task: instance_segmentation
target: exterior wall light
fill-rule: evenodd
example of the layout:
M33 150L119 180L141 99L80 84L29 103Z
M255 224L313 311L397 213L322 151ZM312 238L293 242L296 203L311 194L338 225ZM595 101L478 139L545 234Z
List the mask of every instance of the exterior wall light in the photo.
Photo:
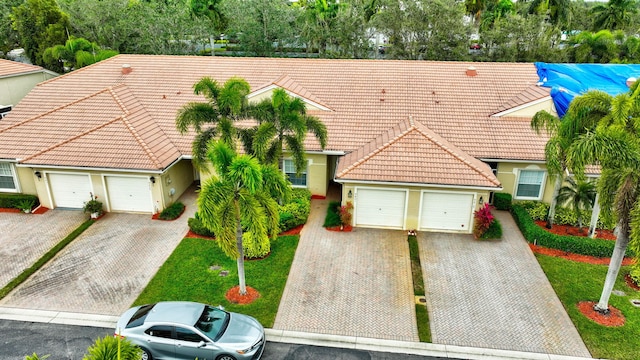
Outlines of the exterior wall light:
M149 179L152 184L155 184L156 180L154 176L151 176Z
M39 180L42 179L42 173L40 171L36 171L35 173L34 171L34 174Z
M352 190L349 190L347 196L349 197L347 198L352 198L353 196Z
M479 198L479 204L482 205L484 204L484 200L482 196Z

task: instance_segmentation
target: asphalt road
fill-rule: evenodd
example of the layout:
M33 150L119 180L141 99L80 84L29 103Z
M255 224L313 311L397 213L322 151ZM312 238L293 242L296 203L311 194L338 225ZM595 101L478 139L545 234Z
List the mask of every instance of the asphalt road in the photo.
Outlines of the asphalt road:
M0 320L0 360L23 360L26 355L36 353L40 356L50 354L49 360L81 360L87 349L98 337L113 336L113 330L102 328L40 323ZM421 360L433 360L442 358L365 351L357 350L268 342L262 359L267 360Z

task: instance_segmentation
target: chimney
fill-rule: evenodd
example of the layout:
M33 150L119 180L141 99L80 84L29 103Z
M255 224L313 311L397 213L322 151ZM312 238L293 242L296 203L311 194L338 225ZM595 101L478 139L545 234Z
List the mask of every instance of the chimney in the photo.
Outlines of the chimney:
M130 64L123 64L122 67L121 71L122 75L126 75L132 72L132 69Z
M466 75L470 77L473 77L477 75L477 71L475 67L473 66L469 66L466 70Z

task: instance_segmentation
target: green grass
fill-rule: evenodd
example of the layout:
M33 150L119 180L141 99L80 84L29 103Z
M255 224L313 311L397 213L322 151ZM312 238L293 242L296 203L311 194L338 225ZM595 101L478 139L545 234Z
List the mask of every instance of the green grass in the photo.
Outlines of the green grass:
M262 325L268 328L273 326L280 301L298 243L299 236L282 236L271 243L271 253L266 259L245 261L245 276L247 285L259 291L261 297L249 305L238 305L228 302L225 297L226 291L238 284L237 268L236 261L227 257L219 248L215 241L201 239L185 238L179 245L153 278L134 303L136 305L172 300L184 300L200 302L215 305L223 305L227 310L253 316L260 321ZM218 276L223 269L229 271L229 275L225 277ZM212 265L222 266L221 270L209 270Z
M639 359L640 309L635 307L630 303L630 299L640 299L640 293L626 286L623 277L629 271L629 267L623 267L613 289L626 292L626 296L611 295L609 305L621 310L626 319L625 325L621 327L607 327L599 325L586 317L577 309L577 304L581 301L598 301L602 290L608 266L602 265L591 265L543 255L536 255L540 264L576 327L586 345L594 358L603 358L619 360L635 360Z
M423 296L425 295L422 271L419 254L419 248L417 238L414 234L408 237L412 275L414 294L416 296ZM418 332L420 341L423 342L431 342L431 338L428 314L426 305L416 304L415 306Z
M4 298L5 296L19 285L28 279L29 277L43 266L77 237L96 221L90 219L83 223L53 247L33 264L33 265L25 270L0 290L0 299Z

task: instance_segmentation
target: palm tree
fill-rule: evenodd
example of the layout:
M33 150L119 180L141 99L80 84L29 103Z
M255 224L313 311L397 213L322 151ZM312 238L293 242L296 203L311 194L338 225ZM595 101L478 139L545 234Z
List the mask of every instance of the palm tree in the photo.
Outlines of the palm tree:
M204 226L216 234L217 243L226 255L237 260L237 264L239 280L239 291L241 295L246 294L246 290L244 266L243 231L251 232L253 239L274 238L278 232L279 215L278 206L274 198L286 197L290 187L283 174L272 166L262 165L255 158L248 155L237 155L224 141L211 142L207 155L209 160L214 167L216 174L207 180L203 185L198 198L198 212Z
M245 80L234 77L226 81L223 86L219 86L217 82L208 77L204 77L194 84L194 93L198 95L204 95L208 102L191 102L183 106L178 112L176 120L176 126L179 132L184 135L192 128L196 134L192 145L193 161L195 167L202 171L208 171L206 164L208 145L211 140L218 138L234 149L236 145L237 131L234 125L235 121L244 117L244 112L247 107L247 96L250 91L250 86Z
M65 69L74 70L103 60L118 54L116 50L106 50L102 49L95 43L82 38L78 38L71 36L65 43L65 45L57 45L47 48L43 54L43 61L50 64L57 62L62 62Z
M582 230L582 211L590 209L594 203L596 195L596 188L593 182L581 180L576 180L570 177L566 179L567 184L560 188L557 198L557 201L562 204L569 204L573 209L576 212L579 230Z
M631 22L632 16L636 14L638 10L637 7L638 5L636 0L610 0L605 4L598 4L592 8L591 13L595 16L593 26L594 24L594 29L608 29L612 30L621 29L625 29Z
M305 102L298 98L292 98L282 89L275 89L270 99L265 99L254 107L251 112L253 116L259 123L258 127L248 135L249 139L245 143L262 163L269 164L280 163L283 151L283 145L291 153L296 171L299 175L307 167L304 143L307 133L312 133L324 149L327 142L327 131L325 125L317 118L306 114Z
M570 0L532 0L529 9L528 13L532 14L536 13L539 14L547 14L550 22L555 25L564 24L568 23L570 17L571 11L571 7Z
M568 152L567 162L577 175L584 174L585 165L599 164L603 170L597 187L602 206L602 212L607 216L613 211L617 217L617 238L600 299L594 309L603 313L609 313L608 301L630 240L630 233L637 234L640 230L640 196L640 98L638 94L640 88L636 82L628 93L620 94L614 97L599 91L591 91L573 100L568 112L581 113L583 117L599 119L596 129L583 135L573 142ZM640 236L632 238L635 241L640 241Z

